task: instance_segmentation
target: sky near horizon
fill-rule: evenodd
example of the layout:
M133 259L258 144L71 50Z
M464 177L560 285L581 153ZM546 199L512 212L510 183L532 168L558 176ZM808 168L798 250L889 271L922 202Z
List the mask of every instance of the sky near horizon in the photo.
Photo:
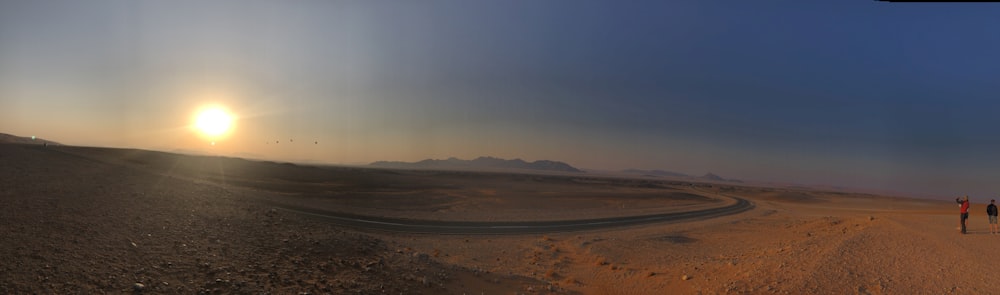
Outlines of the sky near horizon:
M946 197L964 194L986 198L1000 196L1000 84L997 79L1000 68L1000 4L897 4L867 1L124 1L4 1L0 1L0 132L45 138L69 144L195 151L259 158L353 164L384 160L414 161L429 158L492 156L530 160L558 160L586 169L661 169L693 174L712 172L728 178L889 190ZM196 111L205 105L221 105L238 118L227 137L208 140L190 129Z

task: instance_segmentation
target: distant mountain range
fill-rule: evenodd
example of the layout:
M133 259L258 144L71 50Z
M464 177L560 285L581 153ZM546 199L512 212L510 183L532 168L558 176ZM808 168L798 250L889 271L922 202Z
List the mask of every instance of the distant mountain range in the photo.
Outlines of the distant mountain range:
M662 176L684 178L700 179L705 180L742 183L742 181L734 179L726 179L712 173L707 173L701 176L693 176L681 173L674 172L661 170L649 170L631 169L627 169L622 171L623 173L632 174L638 174L646 176Z
M567 172L584 172L563 162L545 160L540 160L532 162L527 162L520 159L507 160L493 157L481 157L471 160L463 160L452 157L444 160L432 159L428 159L417 162L385 161L379 161L368 164L372 166L386 168L425 169L518 169Z
M35 144L40 145L44 144L51 145L63 145L59 143L35 137L24 137L18 136L2 133L0 133L0 143L28 144Z
M661 176L682 177L692 177L686 174L668 171L660 170L649 170L631 169L627 169L622 171L623 173L634 174L639 174L653 176Z

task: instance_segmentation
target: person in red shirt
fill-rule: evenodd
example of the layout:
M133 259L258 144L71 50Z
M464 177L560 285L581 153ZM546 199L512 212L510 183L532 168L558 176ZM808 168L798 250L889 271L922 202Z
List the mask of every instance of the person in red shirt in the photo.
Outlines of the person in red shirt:
M956 198L956 202L960 204L961 212L960 218L961 232L962 234L966 234L968 216L968 211L970 204L967 194L964 198Z

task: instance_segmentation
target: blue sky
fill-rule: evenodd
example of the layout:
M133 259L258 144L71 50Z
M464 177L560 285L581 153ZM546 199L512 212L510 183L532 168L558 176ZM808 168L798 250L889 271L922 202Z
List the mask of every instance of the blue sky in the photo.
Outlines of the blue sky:
M348 163L489 155L510 158L562 160L578 167L597 169L663 169L695 174L709 172L740 179L881 189L935 195L997 196L1000 161L998 67L1000 6L989 4L898 4L863 1L354 1L1 1L0 6L0 132L40 136L72 144L194 150L277 159ZM240 118L231 134L212 147L189 131L191 112L207 103L224 105ZM299 143L273 144L296 137Z

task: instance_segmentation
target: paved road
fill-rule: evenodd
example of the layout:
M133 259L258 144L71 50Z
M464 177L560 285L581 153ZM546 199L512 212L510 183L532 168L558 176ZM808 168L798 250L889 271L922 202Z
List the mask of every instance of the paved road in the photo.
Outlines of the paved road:
M743 212L754 208L754 204L742 198L734 198L737 202L728 206L693 211L593 219L549 221L503 222L445 221L404 219L357 215L306 208L275 204L280 209L292 212L324 218L334 223L357 228L396 232L438 234L490 234L494 235L527 234L580 231L654 223L664 223L699 220L723 216Z
M496 235L529 234L580 231L654 223L664 223L699 220L723 216L743 212L754 208L754 204L744 199L733 197L737 202L731 205L720 207L693 211L594 219L547 221L509 222L486 222L419 220L366 216L289 206L282 204L272 204L282 210L323 218L340 225L364 229L398 232L436 234L477 234Z

